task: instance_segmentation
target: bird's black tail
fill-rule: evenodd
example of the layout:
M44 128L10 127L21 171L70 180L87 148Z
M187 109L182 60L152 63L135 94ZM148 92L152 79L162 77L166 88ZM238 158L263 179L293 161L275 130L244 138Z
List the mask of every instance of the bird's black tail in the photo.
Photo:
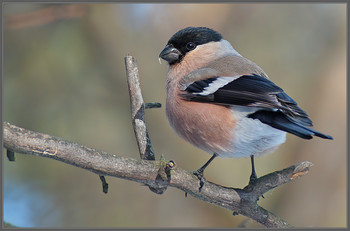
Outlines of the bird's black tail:
M288 116L280 111L275 111L259 110L254 113L249 115L248 118L258 119L263 123L267 124L277 129L282 130L295 135L304 139L312 139L314 135L315 136L326 139L333 139L331 136L323 134L300 123L292 118L288 117Z

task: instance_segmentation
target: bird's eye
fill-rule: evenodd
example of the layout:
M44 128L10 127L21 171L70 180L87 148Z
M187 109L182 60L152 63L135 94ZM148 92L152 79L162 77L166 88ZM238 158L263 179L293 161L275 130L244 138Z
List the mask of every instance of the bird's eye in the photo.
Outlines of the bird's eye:
M190 43L187 43L186 47L189 51L195 49L196 48L196 44L192 42L188 42Z

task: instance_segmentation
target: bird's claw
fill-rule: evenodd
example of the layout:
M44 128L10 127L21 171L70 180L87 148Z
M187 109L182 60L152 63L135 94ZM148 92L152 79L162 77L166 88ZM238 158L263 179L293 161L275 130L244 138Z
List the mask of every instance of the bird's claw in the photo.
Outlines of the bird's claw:
M249 184L250 185L254 185L256 183L257 179L258 179L256 174L254 173L252 173L250 177Z
M199 191L200 193L204 185L205 181L205 179L203 175L203 172L201 171L195 170L197 171L193 171L192 174L196 176L198 176L196 177L200 180L200 184Z
M255 173L255 172L251 174L249 182L249 185L254 185L256 182L258 178L256 174ZM262 198L265 199L264 195L261 195ZM259 198L258 199L259 201Z

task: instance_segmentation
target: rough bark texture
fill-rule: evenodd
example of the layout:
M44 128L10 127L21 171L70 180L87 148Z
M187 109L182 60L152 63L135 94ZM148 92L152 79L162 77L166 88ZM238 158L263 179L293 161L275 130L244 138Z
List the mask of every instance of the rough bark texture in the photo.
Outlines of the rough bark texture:
M125 59L126 72L130 98L132 122L134 129L135 134L137 141L141 159L148 160L155 160L155 158L151 143L146 126L144 117L145 105L141 92L139 75L136 60L131 56L127 56Z
M199 193L199 179L190 172L177 167L174 161L159 161L137 160L103 152L52 136L24 129L6 122L3 123L4 135L4 147L16 153L45 157L61 161L93 172L99 175L112 176L134 181L156 188L160 188L169 186L177 188L197 198L230 210L248 217L262 224L267 227L289 227L291 226L280 218L260 207L257 203L258 198L268 191L283 184L288 183L307 173L312 164L309 162L302 162L282 170L274 172L259 178L254 185L249 185L243 189L232 188L221 186L207 180Z

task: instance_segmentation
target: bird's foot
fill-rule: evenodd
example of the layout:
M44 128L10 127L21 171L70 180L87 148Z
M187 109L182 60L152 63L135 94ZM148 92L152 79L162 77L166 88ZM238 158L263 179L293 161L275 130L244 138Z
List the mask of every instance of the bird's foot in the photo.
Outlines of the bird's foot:
M258 179L257 175L256 175L255 171L253 172L252 173L249 180L249 185L255 185L255 184ZM264 195L261 195L261 197L265 199ZM259 198L258 199L259 201Z
M199 170L193 171L192 174L194 174L200 181L199 193L200 192L201 192L202 189L204 185L205 181L204 174L203 176L203 171L200 171L200 168Z
M252 173L249 180L249 185L254 185L256 182L258 178L255 172L256 171L252 172Z

